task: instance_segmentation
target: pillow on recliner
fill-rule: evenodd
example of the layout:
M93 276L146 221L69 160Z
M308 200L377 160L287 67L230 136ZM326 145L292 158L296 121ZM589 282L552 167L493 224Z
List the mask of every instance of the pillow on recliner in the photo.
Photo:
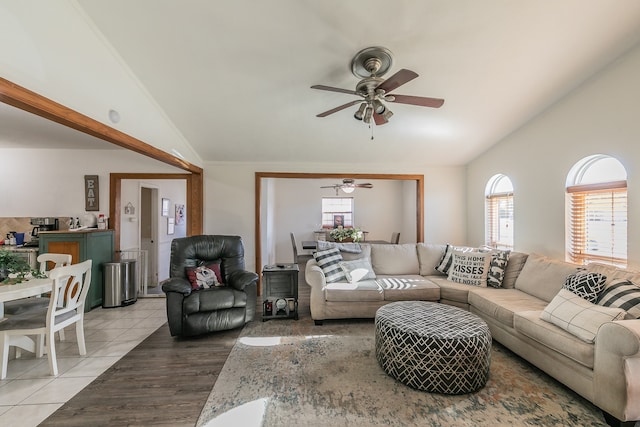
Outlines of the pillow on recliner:
M225 286L221 278L220 263L211 262L213 263L204 264L197 267L186 267L186 273L192 288L192 290L198 290L216 287Z

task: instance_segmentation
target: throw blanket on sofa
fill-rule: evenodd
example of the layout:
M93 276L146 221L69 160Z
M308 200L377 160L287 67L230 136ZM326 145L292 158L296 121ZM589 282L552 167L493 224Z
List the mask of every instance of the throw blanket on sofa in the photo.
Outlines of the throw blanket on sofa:
M341 252L354 253L361 253L362 249L359 243L341 243L337 242L317 241L317 250L319 251L328 249L333 248L338 248Z

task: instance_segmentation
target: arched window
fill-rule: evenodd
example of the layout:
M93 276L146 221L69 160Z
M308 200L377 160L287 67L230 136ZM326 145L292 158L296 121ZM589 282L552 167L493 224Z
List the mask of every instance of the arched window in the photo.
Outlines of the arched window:
M493 176L488 182L485 191L485 214L486 218L485 235L485 244L491 247L503 249L512 249L514 244L514 235L513 231L514 225L513 192L513 186L510 179L501 173Z
M606 155L599 154L584 158L573 166L567 177L566 190L568 225L566 243L568 260L580 264L586 264L590 262L602 262L622 266L627 265L627 175L624 166L616 159Z

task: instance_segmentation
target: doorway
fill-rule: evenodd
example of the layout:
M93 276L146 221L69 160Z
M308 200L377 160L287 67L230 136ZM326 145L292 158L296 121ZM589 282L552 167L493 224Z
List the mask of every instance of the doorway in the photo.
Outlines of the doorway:
M140 247L143 252L147 254L146 259L146 269L142 273L145 286L142 287L143 296L154 294L163 294L159 286L158 273L158 215L158 188L147 184L141 184L140 191L141 208L140 217Z

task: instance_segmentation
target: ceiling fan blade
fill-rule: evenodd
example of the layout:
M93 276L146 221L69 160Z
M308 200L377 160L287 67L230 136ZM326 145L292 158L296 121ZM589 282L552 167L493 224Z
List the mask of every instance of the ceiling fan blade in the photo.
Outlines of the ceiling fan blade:
M319 188L333 188L340 187L340 185L332 185L328 186L322 186Z
M355 100L332 109L316 115L316 117L325 117L329 115L349 107L359 103L363 101L359 100Z
M373 117L376 125L382 125L388 123L388 121L384 116L380 114L374 113Z
M369 188L367 189L373 188L373 184L369 183L364 183L362 184L355 184L355 187L364 188Z
M418 77L418 74L410 70L405 69L401 69L382 83L378 85L376 89L381 89L388 93L400 86Z
M322 85L314 85L310 88L321 90L336 92L344 93L348 94L359 95L358 93L352 90L350 90L338 88Z
M396 95L392 95L395 99L392 101L389 100L388 102L400 103L414 105L428 107L437 108L441 107L444 103L444 99L414 96L400 95Z

